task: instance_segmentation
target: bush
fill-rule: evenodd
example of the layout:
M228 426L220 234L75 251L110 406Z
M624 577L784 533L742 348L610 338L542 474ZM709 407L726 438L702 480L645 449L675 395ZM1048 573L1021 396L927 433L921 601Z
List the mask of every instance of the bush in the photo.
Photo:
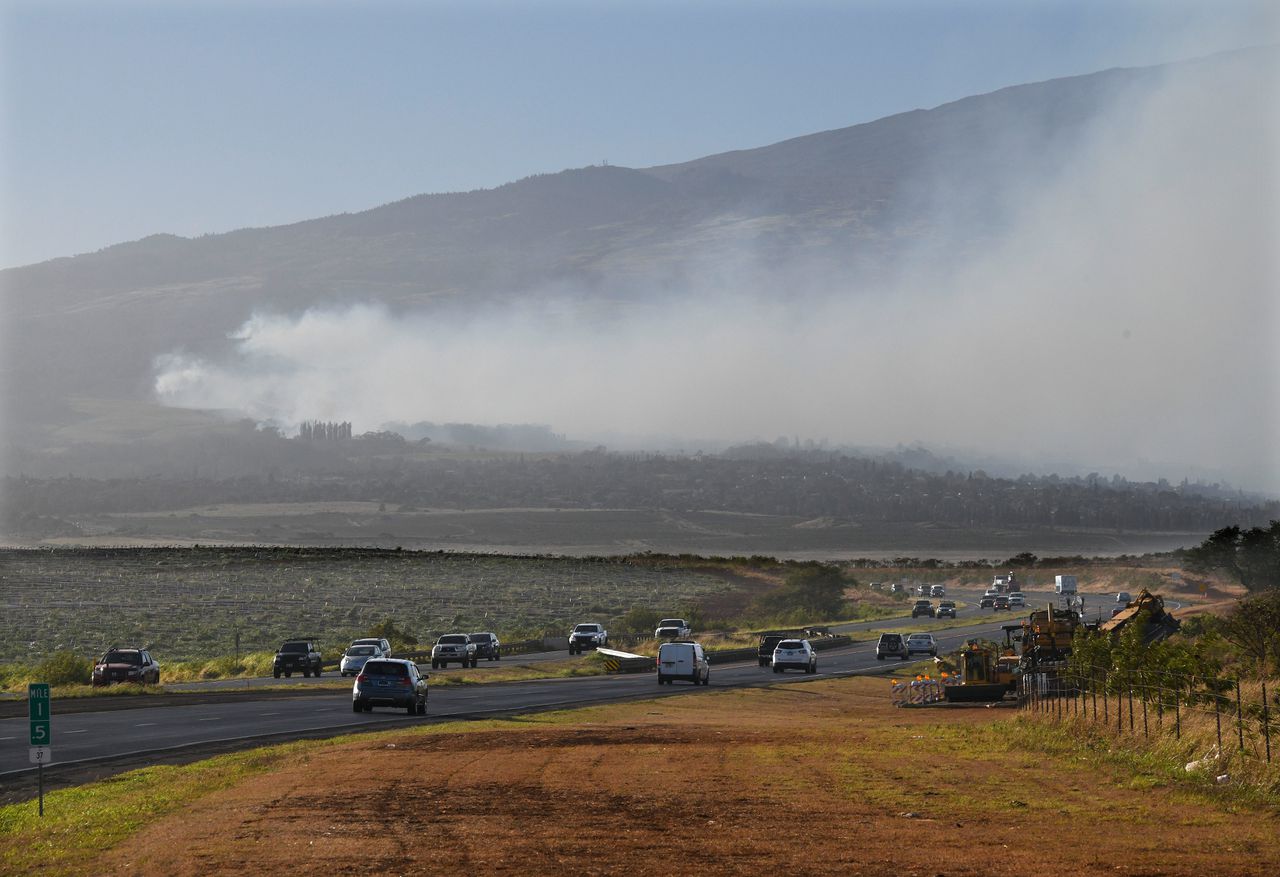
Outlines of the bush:
M91 681L93 664L87 659L68 651L61 651L51 654L35 668L36 681L49 683L51 685L88 685Z

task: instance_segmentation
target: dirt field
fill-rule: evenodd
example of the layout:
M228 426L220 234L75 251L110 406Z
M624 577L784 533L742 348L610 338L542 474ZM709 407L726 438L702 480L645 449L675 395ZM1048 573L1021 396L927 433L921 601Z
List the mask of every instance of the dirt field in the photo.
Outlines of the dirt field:
M162 819L87 867L87 873L136 874L746 874L990 875L1071 874L1273 875L1280 866L1280 816L1275 812L1234 813L1189 793L1004 746L998 729L1010 712L985 709L894 709L884 679L856 679L674 698L505 722L498 728L440 727L316 749L306 757L203 798L178 815Z

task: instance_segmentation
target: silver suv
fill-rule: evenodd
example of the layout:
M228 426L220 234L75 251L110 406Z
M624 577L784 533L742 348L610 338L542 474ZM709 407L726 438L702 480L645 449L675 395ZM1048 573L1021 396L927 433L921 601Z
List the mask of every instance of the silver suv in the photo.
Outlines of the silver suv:
M447 634L440 637L432 648L431 655L432 668L436 669L447 666L450 662L460 663L464 668L468 666L474 667L478 666L478 659L476 655L476 644L472 642L467 634Z

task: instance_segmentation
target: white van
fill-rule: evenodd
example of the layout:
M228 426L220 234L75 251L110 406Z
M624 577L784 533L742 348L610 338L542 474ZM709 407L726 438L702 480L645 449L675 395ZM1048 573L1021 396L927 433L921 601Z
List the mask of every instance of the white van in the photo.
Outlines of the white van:
M660 645L656 661L658 684L669 684L675 679L685 679L696 684L709 685L709 663L703 648L698 642L665 642Z

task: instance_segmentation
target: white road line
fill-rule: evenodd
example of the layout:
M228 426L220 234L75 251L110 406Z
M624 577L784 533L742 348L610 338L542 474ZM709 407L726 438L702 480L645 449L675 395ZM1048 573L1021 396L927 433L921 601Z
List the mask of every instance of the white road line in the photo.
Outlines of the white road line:
M159 723L140 723L135 725L135 727L147 727L155 725Z
M220 720L223 718L219 716L215 716L211 717L203 717L199 718L199 721L207 721Z
M269 712L267 713L261 713L260 716L276 716L282 714L278 712Z
M18 737L14 736L10 736L8 737L0 737L0 741L6 741L18 739Z
M89 729L77 729L73 730L67 730L61 731L61 733L68 734L82 733L86 733Z

